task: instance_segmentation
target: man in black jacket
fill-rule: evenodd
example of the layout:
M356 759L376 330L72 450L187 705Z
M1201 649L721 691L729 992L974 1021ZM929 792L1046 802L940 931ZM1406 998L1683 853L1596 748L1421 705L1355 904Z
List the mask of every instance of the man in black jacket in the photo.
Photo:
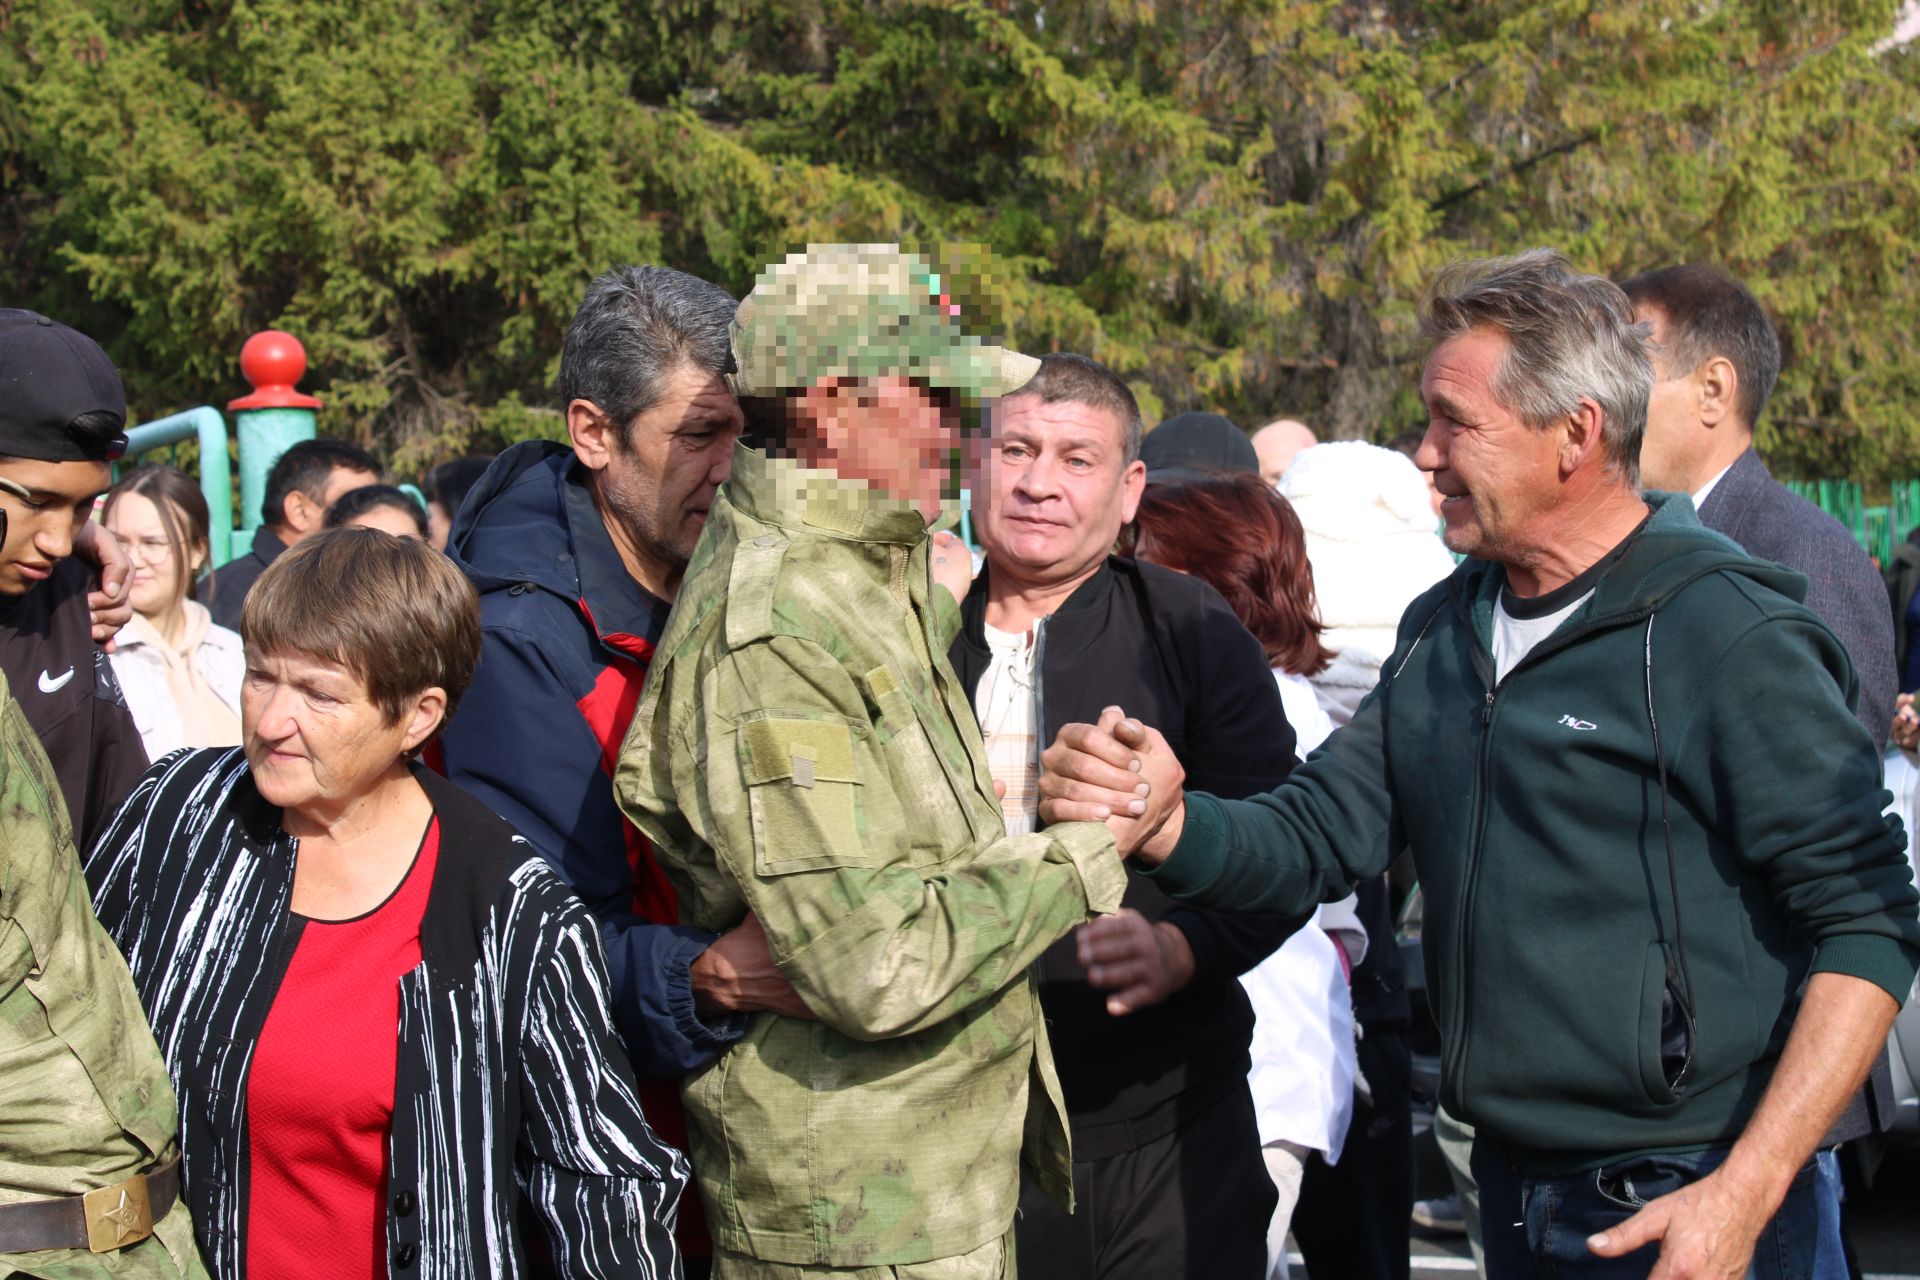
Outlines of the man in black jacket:
M1065 722L1094 718L1110 703L1174 727L1182 760L1224 793L1245 797L1277 784L1292 768L1294 739L1260 645L1210 587L1192 577L1108 554L1144 488L1138 408L1123 381L1085 356L1053 355L1023 391L1003 401L994 424L979 526L988 565L963 606L963 627L949 654L980 720L1011 833L1034 829L1039 751ZM1022 1272L1053 1278L1204 1276L1257 1278L1265 1269L1265 1228L1277 1197L1264 1169L1247 1077L1253 1017L1237 977L1276 949L1299 921L1192 909L1173 904L1143 876L1133 874L1120 912L1088 924L1047 952L1039 965L1040 989L1072 1128L1076 1209L1072 1218L1030 1187L1022 1197L1016 1237Z
M245 598L262 572L283 552L306 536L320 531L330 505L350 491L378 483L381 471L376 460L364 451L344 441L324 437L295 443L275 461L267 477L261 525L255 530L249 552L216 570L210 580L211 594L207 602L216 623L238 632Z
M1885 745L1898 688L1892 620L1882 602L1884 586L1867 553L1840 522L1775 480L1753 447L1754 428L1772 393L1781 363L1780 343L1763 308L1741 282L1711 266L1689 264L1644 272L1622 282L1638 320L1651 326L1655 374L1641 459L1643 487L1691 494L1702 524L1731 538L1753 557L1786 565L1808 578L1807 605L1846 646L1861 685L1856 716L1877 745Z
M76 556L96 498L109 484L109 461L125 453L125 399L117 372L97 343L67 326L27 310L0 310L0 508L6 530L0 548L0 668L50 759L71 819L75 843L83 853L147 766L146 754L104 652L96 645L88 597L94 569Z

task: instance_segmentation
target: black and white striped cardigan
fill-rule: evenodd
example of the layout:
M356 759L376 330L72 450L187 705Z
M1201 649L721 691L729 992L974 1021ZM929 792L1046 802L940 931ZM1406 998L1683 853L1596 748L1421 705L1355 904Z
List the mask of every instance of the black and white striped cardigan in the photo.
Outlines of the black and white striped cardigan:
M440 822L441 849L421 929L422 964L402 979L394 1119L388 1143L387 1265L391 1276L511 1278L527 1269L515 1208L523 1192L546 1227L556 1266L565 1277L678 1277L672 1226L689 1171L682 1155L656 1138L642 1117L627 1054L611 1027L605 964L597 927L583 906L523 839L477 801L430 771L417 772ZM289 912L295 843L255 787L241 749L188 752L165 758L142 778L87 861L99 917L125 955L179 1094L186 1193L203 1255L215 1277L237 1280L245 1274L248 1181L247 1078L253 1052L298 937L298 924Z

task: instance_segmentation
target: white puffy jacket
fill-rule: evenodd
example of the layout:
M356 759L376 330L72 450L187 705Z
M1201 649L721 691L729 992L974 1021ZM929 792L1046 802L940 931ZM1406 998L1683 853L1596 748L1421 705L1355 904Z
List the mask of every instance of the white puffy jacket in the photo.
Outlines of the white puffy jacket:
M1453 571L1454 562L1437 533L1425 479L1404 454L1361 442L1334 442L1313 446L1297 454L1277 488L1291 502L1303 525L1326 645L1338 654L1327 670L1311 679L1335 726L1344 724L1378 678L1379 667L1392 652L1400 616L1413 599Z

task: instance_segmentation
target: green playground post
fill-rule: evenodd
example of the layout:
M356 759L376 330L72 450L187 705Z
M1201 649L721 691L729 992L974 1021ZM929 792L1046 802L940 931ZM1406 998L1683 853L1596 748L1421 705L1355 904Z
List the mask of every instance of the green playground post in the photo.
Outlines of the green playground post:
M241 371L254 389L251 394L231 401L228 407L234 412L240 473L239 532L250 533L261 524L267 474L285 451L296 443L315 438L317 413L323 402L295 390L308 365L304 348L294 336L279 330L265 330L248 339L240 353Z
M233 514L232 509L231 462L226 423L220 412L208 405L129 428L127 459L191 437L197 438L200 448L200 487L209 508L209 553L211 565L217 568L232 559Z

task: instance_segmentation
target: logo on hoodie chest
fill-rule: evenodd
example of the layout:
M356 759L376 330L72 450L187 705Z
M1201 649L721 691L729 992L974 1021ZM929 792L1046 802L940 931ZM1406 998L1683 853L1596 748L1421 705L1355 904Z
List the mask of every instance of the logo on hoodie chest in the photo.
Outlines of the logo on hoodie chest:
M1578 731L1596 731L1599 726L1594 722L1582 719L1570 714L1563 714L1556 723L1560 725Z

